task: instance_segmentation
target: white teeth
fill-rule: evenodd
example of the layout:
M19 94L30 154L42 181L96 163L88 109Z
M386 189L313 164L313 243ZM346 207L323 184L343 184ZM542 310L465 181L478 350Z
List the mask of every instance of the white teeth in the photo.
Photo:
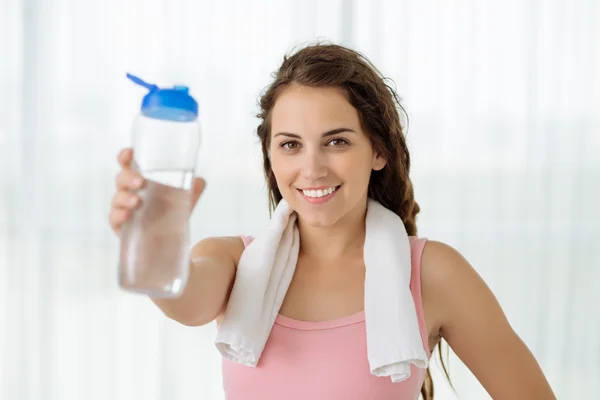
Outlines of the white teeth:
M316 190L303 190L304 195L309 196L307 197L317 198L322 197L328 195L332 193L336 190L336 187L331 187L326 189L320 190L322 189Z

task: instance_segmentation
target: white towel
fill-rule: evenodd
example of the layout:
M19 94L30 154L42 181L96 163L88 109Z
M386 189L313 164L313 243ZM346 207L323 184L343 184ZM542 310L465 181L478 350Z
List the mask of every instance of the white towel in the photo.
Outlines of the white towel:
M364 258L366 269L364 301L368 359L371 371L376 376L390 376L393 382L400 382L410 377L410 363L420 368L427 368L428 360L420 334L416 311L410 289L411 260L409 239L401 219L394 213L373 200L369 200L366 219L366 235L364 247ZM257 237L242 254L226 312L217 334L216 345L223 357L244 365L256 367L292 279L298 258L299 246L299 233L296 224L296 214L285 201L281 200L273 215L265 233Z

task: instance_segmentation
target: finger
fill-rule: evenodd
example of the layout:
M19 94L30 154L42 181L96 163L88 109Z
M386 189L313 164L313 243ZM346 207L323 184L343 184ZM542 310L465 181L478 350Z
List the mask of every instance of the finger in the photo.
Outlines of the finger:
M141 188L144 182L143 177L138 173L130 169L122 169L116 177L116 185L119 190L135 190Z
M199 177L194 180L194 185L192 197L192 206L195 206L200 196L203 192L206 186L206 181Z
M123 148L119 153L117 157L119 164L122 168L129 168L130 165L133 158L133 150L130 148Z
M120 234L120 231L123 224L125 222L130 218L131 214L128 210L120 209L115 209L110 212L109 218L109 223L114 232L118 235Z
M140 202L140 198L134 194L124 191L118 191L114 196L112 200L111 207L113 209L124 209L131 210L136 209Z

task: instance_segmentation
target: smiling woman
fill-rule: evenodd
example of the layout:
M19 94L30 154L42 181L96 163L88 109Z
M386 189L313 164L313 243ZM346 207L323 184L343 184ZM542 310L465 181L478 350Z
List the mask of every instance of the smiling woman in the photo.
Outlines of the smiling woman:
M338 45L315 44L285 58L273 82L261 98L261 122L257 129L263 152L264 172L269 186L271 205L293 211L298 255L284 257L295 262L293 277L281 300L279 314L256 368L249 368L217 343L223 355L223 374L226 397L233 400L253 398L268 399L343 398L376 396L380 400L416 399L420 391L425 400L433 399L433 385L426 358L444 337L494 399L551 399L555 397L533 355L512 329L493 294L472 267L458 252L446 244L417 237L416 216L420 209L415 200L410 174L410 157L400 119L401 108L395 91L386 85L380 73L360 53ZM410 240L405 244L383 227L375 227L377 241L390 240L388 246L405 248L410 265L410 302L414 302L414 311L389 314L386 320L404 316L397 329L385 327L393 335L412 333L418 347L409 349L413 358L387 362L384 366L410 361L403 379L386 379L373 368L370 349L366 349L367 239L367 209L371 203L388 210L385 219L398 221ZM198 243L192 250L189 281L180 299L152 299L169 317L185 325L198 326L216 320L225 323L238 266L250 238L209 238ZM117 179L118 191L114 198L110 221L115 233L139 203L131 192L133 182L142 178L130 168L132 153L127 151L119 156L123 169ZM194 204L204 189L203 179L197 178L192 203ZM252 280L239 283L243 287L262 284L254 274ZM394 308L380 301L374 306L383 313ZM267 268L260 259L251 268ZM406 288L398 281L395 294ZM378 260L392 265L395 260ZM290 394L289 388L302 388ZM394 272L375 266L379 271Z
M251 133L256 127L256 97L292 47L324 37L367 53L386 76L392 77L411 120L407 140L411 158L411 178L421 211L416 222L419 235L453 245L468 259L496 295L511 325L536 356L559 399L594 399L600 392L600 324L595 305L600 304L600 245L600 156L599 81L600 1L435 2L413 0L399 1L240 0L116 1L9 0L0 3L0 138L0 389L0 399L141 399L156 400L224 399L221 358L214 345L216 324L190 328L175 321L194 325L198 307L172 309L173 320L166 318L145 299L119 292L116 277L117 239L106 226L106 213L119 167L112 156L125 145L141 92L127 84L122 75L130 68L163 84L188 83L199 96L204 137L197 172L207 180L207 188L189 220L193 240L229 234L258 234L268 222L260 145ZM283 316L305 318L301 323L280 317L276 329L307 336L323 332L332 311L322 306L337 301L352 318L336 322L349 327L361 327L358 298L342 296L360 291L360 266L347 261L338 275L332 263L305 263L292 289L311 289L311 309L299 301L287 304ZM425 338L434 352L430 365L437 399L490 399L485 389L503 372L526 376L521 370L499 364L488 375L485 361L499 355L507 360L513 346L483 347L468 339L499 337L471 325L464 335L447 327L442 333L464 360L449 351L449 369L456 394L447 383L437 358L434 338ZM437 285L468 270L454 252L436 252L440 244L413 238L413 255L421 254L422 300L427 329L435 332L433 309ZM216 263L192 267L208 283L230 280L234 248L241 253L245 245L238 236L204 241L202 254L212 242ZM340 359L331 364L310 366L321 381L339 372ZM208 296L223 295L210 285L196 287ZM351 365L364 362L363 348L356 348ZM456 289L470 294L471 281L462 279ZM317 349L313 345L295 353L298 359ZM480 364L472 357L488 352ZM343 126L322 126L322 131Z
M324 330L319 324L325 322L336 328L335 333L292 335L275 327L265 353L266 361L257 372L240 369L226 360L223 367L227 394L241 400L246 379L268 385L257 390L260 398L278 398L285 387L298 386L289 378L270 388L265 379L286 365L285 347L312 347L292 376L303 375L335 360L344 360L351 348L361 348L363 337L336 323L359 314L363 307L365 270L362 247L365 237L365 218L368 199L376 200L400 216L408 234L416 238L416 215L419 211L409 174L410 159L399 114L402 108L393 89L386 85L378 71L360 54L344 47L332 45L314 45L301 50L285 60L261 100L261 122L257 131L262 144L265 176L268 182L272 209L283 199L297 214L300 237L300 252L294 276L280 311L283 318L307 329ZM420 322L424 348L428 350L438 345L442 337L446 338L494 398L552 399L554 395L535 359L510 326L492 293L466 260L456 251L443 243L425 240L421 246L413 249L413 272L418 280L411 288ZM326 393L329 398L344 398L376 393L379 399L403 398L414 399L420 391L425 400L433 399L433 386L430 374L422 375L415 371L409 380L395 385L361 374L364 364L357 360L336 365L347 376L354 376L351 383L332 375L330 382L309 382L311 387L297 396L317 396ZM325 335L334 335L336 342L349 343L346 351L326 344L331 338Z

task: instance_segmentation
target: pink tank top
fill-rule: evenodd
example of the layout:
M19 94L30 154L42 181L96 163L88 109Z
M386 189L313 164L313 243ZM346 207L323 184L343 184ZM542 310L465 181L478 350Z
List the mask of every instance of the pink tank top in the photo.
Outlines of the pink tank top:
M320 399L335 400L369 399L386 400L417 400L426 372L412 365L410 378L400 383L392 383L390 377L376 377L371 374L367 357L365 318L364 311L331 321L315 322L300 321L278 315L256 369L223 359L222 366L224 391L226 400L316 400ZM421 254L427 239L410 237L411 247L412 268L410 288L416 308L421 335L426 352L431 357L421 298L420 271ZM246 247L253 238L243 237Z

